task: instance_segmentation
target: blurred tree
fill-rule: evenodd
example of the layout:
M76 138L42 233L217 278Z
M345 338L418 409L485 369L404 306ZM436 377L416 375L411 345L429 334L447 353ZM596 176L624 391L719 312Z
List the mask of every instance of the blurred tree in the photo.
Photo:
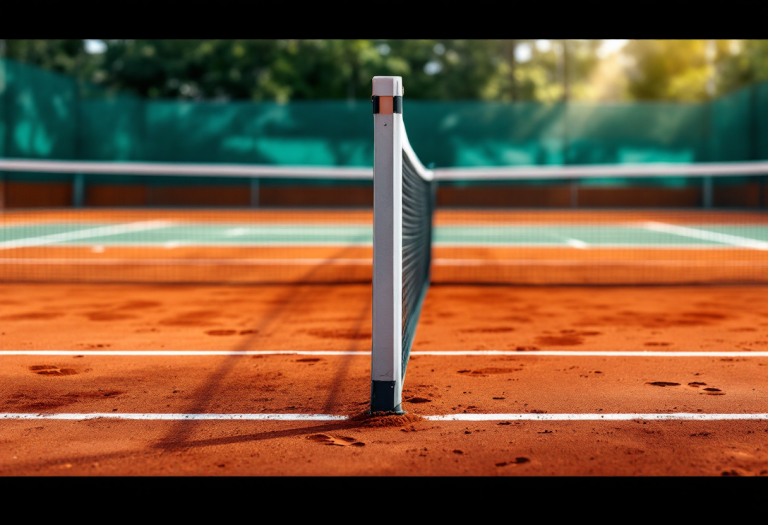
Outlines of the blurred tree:
M581 100L587 95L591 73L599 62L594 52L602 42L597 40L544 40L516 40L513 51L515 60L502 61L499 65L499 73L490 78L483 90L483 98L506 101L510 100L556 102L564 100L568 92L570 100ZM564 53L566 46L568 50L567 60Z
M731 40L720 42L717 49L718 77L717 75L716 89L718 93L726 93L745 86L751 84L768 80L768 40Z
M628 95L631 100L663 100L700 101L727 93L750 84L768 79L768 40L634 40L625 45L624 53L629 60L626 69L628 77Z
M252 98L255 86L269 83L267 72L273 60L274 46L271 41L259 40L112 40L106 41L106 49L103 55L99 75L93 80L108 87L150 98L217 99L243 99Z
M631 99L640 100L662 100L695 101L705 100L710 97L707 92L707 82L714 73L712 66L707 59L707 40L632 40L624 47L624 52L630 59L628 70L628 91Z
M470 40L457 39L417 40L183 40L137 39L133 40L104 40L95 52L84 40L7 40L5 54L10 58L77 76L81 80L115 90L152 98L248 100L367 99L370 95L370 80L375 75L399 75L407 77L408 97L414 99L452 100L460 99L509 101L513 100L562 101L565 91L563 41L545 40ZM588 97L590 76L599 61L595 55L600 40L570 40L568 44L568 85L572 101Z
M0 55L22 62L29 63L45 69L75 76L92 74L96 67L98 60L85 51L85 40L59 39L37 40L20 40L8 39L1 42L0 49Z

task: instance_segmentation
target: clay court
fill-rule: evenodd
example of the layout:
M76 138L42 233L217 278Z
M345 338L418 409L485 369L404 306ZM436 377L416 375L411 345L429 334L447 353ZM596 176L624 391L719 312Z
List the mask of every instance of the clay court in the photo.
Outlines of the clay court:
M568 61L594 55L607 41L535 41L541 68L525 73L514 51L534 41L200 41L192 63L168 58L196 42L149 40L104 70L97 60L92 73L57 73L4 56L0 64L0 425L0 476L471 477L768 476L768 120L768 84L742 68L748 41L733 41L720 51L733 59L730 70L707 65L712 74L740 72L727 90L712 77L699 97L668 100L642 90L626 100L569 89ZM324 66L288 70L327 47L346 45L357 62L347 82ZM472 67L488 58L481 91L473 69L466 69L467 90L452 92L435 75L454 59ZM87 40L72 44L109 59L140 41ZM178 72L215 71L230 55L244 59L215 74L206 93ZM631 54L625 75L615 54L616 78L633 82L644 61ZM533 98L518 98L518 80L550 82ZM404 102L403 76L378 76L370 68L408 72L410 100ZM362 493L380 499L425 495L398 489ZM112 77L145 69L139 90ZM699 69L669 84L685 87L704 78ZM278 69L253 68L257 57L274 55ZM226 91L248 69L253 76L239 92ZM423 49L408 62L399 61L411 47ZM644 41L623 41L634 54Z
M371 212L249 211L8 211L3 215L0 346L2 375L1 475L198 475L297 476L313 475L648 476L768 476L768 395L764 388L768 370L768 252L759 247L768 240L768 220L762 212L582 212L501 212L437 211L431 285L424 302L403 388L403 416L371 414ZM314 226L327 237L312 245L301 236ZM704 228L712 234L741 236L742 247L729 237L691 238ZM131 230L148 222L152 232ZM496 229L481 230L491 217Z

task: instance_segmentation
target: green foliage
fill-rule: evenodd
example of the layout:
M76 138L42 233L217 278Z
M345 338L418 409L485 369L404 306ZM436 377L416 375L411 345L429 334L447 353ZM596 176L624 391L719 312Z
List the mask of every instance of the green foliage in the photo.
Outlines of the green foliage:
M85 51L84 40L73 40L52 39L48 40L6 40L2 41L5 56L49 70L72 75L82 75L82 69L92 65L96 61Z
M706 55L707 40L633 40L626 45L625 52L633 59L628 88L631 98L635 100L662 100L693 101L706 100L709 96L707 92L707 79L713 75L712 65L708 63Z
M416 40L184 40L138 39L134 40L106 40L103 53L87 53L84 40L0 40L0 55L43 68L78 77L83 88L91 84L115 91L131 93L148 98L228 100L270 100L367 99L370 95L370 80L375 75L404 75L409 99L517 101L527 100L551 103L563 100L646 100L701 101L768 78L768 40L631 40L617 58L598 59L599 40L464 40L460 39ZM526 59L516 60L516 50L528 51Z
M727 93L748 85L768 80L768 40L745 40L741 41L733 40L719 47L718 76L718 92Z
M515 45L532 45L533 41L485 40L159 40L107 40L104 53L92 54L85 52L84 40L8 40L5 55L22 62L75 75L81 80L108 88L149 98L255 100L365 99L370 96L370 81L374 75L399 75L407 77L408 99L542 100L553 101L563 98L562 73L558 68L558 46L547 52L535 52L525 64L514 63ZM581 53L574 61L574 83L594 62L594 57L584 59ZM580 49L585 45L573 44Z
M631 60L627 70L629 76L628 95L631 100L704 101L733 91L742 87L768 79L768 40L636 40L629 42L623 52Z

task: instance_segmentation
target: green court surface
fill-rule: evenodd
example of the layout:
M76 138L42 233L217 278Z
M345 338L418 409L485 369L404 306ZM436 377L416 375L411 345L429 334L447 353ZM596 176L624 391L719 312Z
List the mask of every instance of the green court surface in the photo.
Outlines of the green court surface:
M12 225L0 227L0 249L53 245L76 246L108 245L113 246L310 246L316 245L365 246L372 244L372 226L346 225L214 224L176 223L168 221L145 221L119 224L97 223L63 223ZM711 225L700 227L648 222L635 225L513 225L443 226L434 228L434 244L440 246L559 246L577 248L604 247L666 248L706 247L711 248L734 247L768 250L768 226L762 225L725 226Z

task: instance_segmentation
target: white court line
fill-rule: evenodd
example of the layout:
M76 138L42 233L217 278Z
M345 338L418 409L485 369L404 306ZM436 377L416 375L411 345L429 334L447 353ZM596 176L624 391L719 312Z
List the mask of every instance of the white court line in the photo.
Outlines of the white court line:
M226 231L225 234L226 237L231 237L240 236L248 234L250 230L246 228L234 228Z
M125 233L150 230L171 226L174 222L162 220L154 220L150 221L144 221L108 226L104 226L55 234L6 241L0 242L0 250L44 245L61 242L67 242L73 240L115 235Z
M623 414L604 414L598 413L594 414L527 414L457 414L422 416L425 420L438 421L492 421L507 420L530 421L602 421L661 420L703 420L707 421L728 420L768 420L768 413L746 414L679 413Z
M429 421L607 421L631 421L636 420L679 421L768 420L768 413L749 413L745 414L717 413L625 413L610 414L594 413L572 414L533 414L529 413L519 414L453 414L420 416ZM349 420L350 416L342 415L314 414L194 414L172 413L111 413L0 413L0 420L79 420L106 419L164 421L219 421L223 420L288 421L342 421Z
M590 246L585 242L577 239L572 238L568 238L566 242L569 246L579 249L586 249Z
M24 419L85 420L102 418L132 420L190 420L194 421L215 420L269 420L292 421L336 421L347 420L348 416L338 415L316 414L196 414L170 413L127 413L121 414L115 413L0 413L0 419Z
M204 248L217 247L222 247L226 248L239 247L245 248L252 247L305 247L309 246L332 247L340 248L357 246L366 247L372 246L372 241L367 240L357 241L319 241L297 240L295 241L271 241L237 242L227 242L221 241L209 242L203 241L185 242L185 246ZM163 248L166 241L147 242L143 240L141 241L131 241L110 243L104 246L112 248L122 247ZM93 244L76 242L69 242L63 246L70 247L74 246L81 247L91 247Z
M754 239L738 236L685 227L664 223L651 221L643 223L643 228L653 231L673 234L681 236L706 240L761 250L768 250L768 242L759 241Z
M325 356L359 356L366 357L371 355L370 351L259 350L248 351L204 350L59 350L0 350L0 356L144 356L168 356L179 357L202 356L242 356L265 355L302 355ZM477 350L475 351L413 351L410 356L513 356L596 357L768 357L768 351L575 351L553 351Z

